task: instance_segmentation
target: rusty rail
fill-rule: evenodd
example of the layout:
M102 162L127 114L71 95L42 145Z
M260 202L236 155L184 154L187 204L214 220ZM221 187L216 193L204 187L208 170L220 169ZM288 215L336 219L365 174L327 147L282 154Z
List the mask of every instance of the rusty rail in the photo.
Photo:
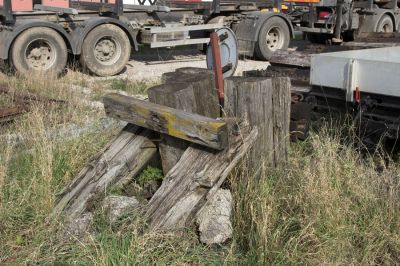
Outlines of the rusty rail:
M6 107L0 108L0 124L10 122L14 120L19 117L25 113L30 111L30 105L34 102L41 102L45 104L66 104L67 101L49 98L47 97L25 92L19 92L13 89L5 87L0 87L0 95L7 95L12 98L13 106L11 107Z

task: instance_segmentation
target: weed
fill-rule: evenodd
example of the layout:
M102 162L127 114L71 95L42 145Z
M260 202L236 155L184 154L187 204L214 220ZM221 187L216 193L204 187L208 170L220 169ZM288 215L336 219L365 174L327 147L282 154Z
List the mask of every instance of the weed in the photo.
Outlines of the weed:
M155 181L159 182L162 181L163 177L163 174L161 169L149 166L137 177L139 178L137 178L139 186L143 186L146 183L151 181Z

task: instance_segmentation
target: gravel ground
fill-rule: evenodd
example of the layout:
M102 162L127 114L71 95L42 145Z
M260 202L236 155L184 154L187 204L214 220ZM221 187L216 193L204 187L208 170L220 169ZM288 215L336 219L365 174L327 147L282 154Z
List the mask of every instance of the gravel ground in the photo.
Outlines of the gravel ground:
M143 53L132 56L134 57L128 63L126 71L120 75L132 80L140 80L144 79L151 80L160 78L163 73L167 72L171 72L178 68L185 67L197 67L206 68L206 56L198 51L196 50L169 50L158 51L154 48L154 52ZM243 71L259 69L265 69L269 64L268 62L251 60L247 59L245 60L240 60L236 71L234 75L241 75Z

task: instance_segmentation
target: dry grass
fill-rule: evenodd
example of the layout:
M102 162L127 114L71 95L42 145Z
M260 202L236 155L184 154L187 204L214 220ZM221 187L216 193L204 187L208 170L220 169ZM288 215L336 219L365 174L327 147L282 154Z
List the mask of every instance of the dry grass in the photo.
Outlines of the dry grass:
M47 240L42 237L49 237L48 233L54 225L45 223L45 219L53 206L56 195L64 185L66 185L83 165L85 161L101 147L113 132L113 129L98 133L90 132L80 135L68 131L60 138L56 138L54 133L72 125L83 126L89 121L95 124L103 116L103 112L89 108L81 100L82 94L70 89L70 81L64 79L62 83L52 79L47 79L43 77L24 78L20 77L9 77L0 81L1 85L5 85L15 89L20 92L29 92L44 96L67 101L64 105L49 105L41 103L33 103L29 112L12 124L2 125L0 129L1 140L0 153L0 265L3 260L12 262L22 254L36 254L36 249Z
M271 172L264 171L261 180L257 181L247 172L241 172L231 181L236 201L235 214L236 246L245 252L248 264L278 264L282 265L293 264L338 264L342 265L357 264L365 265L378 264L393 265L400 262L400 166L393 162L377 171L376 156L363 155L355 151L353 141L336 131L332 132L332 128L325 125L318 133L314 132L306 142L292 146L289 164L279 171Z
M106 82L103 88L98 82L87 82L80 74L66 76L59 82L50 79L38 78L25 79L14 77L1 80L0 84L7 84L17 89L69 101L64 107L52 107L36 104L30 112L13 124L1 128L1 134L20 133L25 141L17 145L10 143L0 143L0 264L110 265L155 264L189 265L196 264L243 264L248 265L285 264L397 264L400 260L400 188L399 182L400 166L395 161L386 166L378 155L362 155L356 151L351 133L337 132L335 126L325 125L313 133L306 142L292 145L288 166L273 172L263 170L261 179L255 178L249 170L244 168L229 180L235 198L234 221L235 234L232 242L223 247L208 247L200 244L192 229L175 234L161 234L143 233L144 223L141 217L126 217L115 224L109 224L101 214L96 214L95 231L85 239L74 240L60 239L58 232L60 226L59 221L47 219L58 193L82 167L89 157L96 153L115 132L115 128L87 131L73 138L53 138L49 132L70 124L84 125L91 121L99 121L104 115L102 111L88 107L81 99L95 100L114 83ZM90 94L71 88L71 84L82 85L95 92ZM136 91L133 85L128 91Z

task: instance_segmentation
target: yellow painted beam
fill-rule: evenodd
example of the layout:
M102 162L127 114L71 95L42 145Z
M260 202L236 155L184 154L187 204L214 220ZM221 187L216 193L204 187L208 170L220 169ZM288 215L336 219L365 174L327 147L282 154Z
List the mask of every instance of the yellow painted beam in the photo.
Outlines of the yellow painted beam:
M212 148L221 150L227 146L228 140L227 124L223 121L210 118L176 109L153 103L136 99L131 97L114 93L105 96L103 100L105 107L106 114L111 117L122 120L127 122L181 139L206 146Z

